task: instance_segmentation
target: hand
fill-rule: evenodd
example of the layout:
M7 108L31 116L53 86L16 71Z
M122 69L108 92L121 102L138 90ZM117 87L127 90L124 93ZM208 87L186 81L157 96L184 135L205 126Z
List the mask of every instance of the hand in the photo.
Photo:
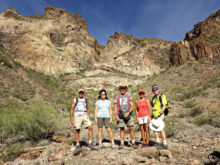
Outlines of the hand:
M136 120L137 125L139 122L138 117Z
M95 124L98 124L98 121L96 117L95 120Z
M119 122L120 120L120 119L117 115L116 117L116 121Z
M73 118L72 119L71 117L70 122L73 126L74 120L73 122Z
M150 123L151 119L152 118L148 117L148 123Z
M130 113L128 112L124 114L124 117L127 118L128 117Z
M112 119L110 117L110 125L112 123Z

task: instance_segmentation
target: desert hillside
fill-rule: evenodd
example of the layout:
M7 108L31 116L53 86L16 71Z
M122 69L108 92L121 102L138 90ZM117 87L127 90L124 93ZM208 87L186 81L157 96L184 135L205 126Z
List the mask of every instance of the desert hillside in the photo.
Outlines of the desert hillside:
M220 112L218 108L220 104L220 33L220 10L212 14L205 20L195 25L193 29L187 33L185 39L179 42L164 41L160 39L148 38L138 38L131 35L118 32L111 36L106 46L101 45L87 31L87 25L84 19L79 15L70 13L63 9L47 6L44 15L38 15L30 17L24 16L13 9L9 8L0 14L0 133L0 164L83 164L122 164L202 164L208 162L208 155L213 151L220 148ZM122 83L126 83L129 87L128 92L135 102L138 98L138 90L144 87L148 98L152 98L151 86L157 84L162 92L166 95L171 104L170 114L165 118L165 128L168 139L169 150L159 150L154 147L155 138L152 132L150 139L151 147L146 149L131 149L128 131L126 135L126 146L124 150L111 149L105 129L103 133L105 147L101 150L91 151L85 147L87 143L87 130L83 129L81 133L81 142L83 147L80 153L76 154L74 144L74 130L70 123L69 111L71 107L72 99L76 97L79 89L84 89L88 99L91 113L90 117L94 125L94 144L98 143L97 136L97 126L94 122L94 105L100 89L105 88L111 101L119 94L118 86ZM116 127L116 121L114 120L111 127L118 147L119 141L119 131ZM141 136L137 124L135 124L135 135L137 143L140 147Z

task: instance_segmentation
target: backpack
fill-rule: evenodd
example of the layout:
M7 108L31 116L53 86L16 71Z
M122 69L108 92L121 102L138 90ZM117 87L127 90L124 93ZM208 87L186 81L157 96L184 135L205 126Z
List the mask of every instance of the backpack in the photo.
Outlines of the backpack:
M76 107L78 103L78 98L76 98L76 102L74 106L76 109ZM89 99L85 98L86 107L85 108L86 110L88 108L86 108L88 105L87 104L87 100Z
M169 113L170 108L171 109L169 101L167 99L166 109L164 110L164 114L166 117ZM160 104L162 105L162 95L164 94L160 94L159 97ZM152 99L151 104L152 108L154 106L153 101L156 96L155 95Z

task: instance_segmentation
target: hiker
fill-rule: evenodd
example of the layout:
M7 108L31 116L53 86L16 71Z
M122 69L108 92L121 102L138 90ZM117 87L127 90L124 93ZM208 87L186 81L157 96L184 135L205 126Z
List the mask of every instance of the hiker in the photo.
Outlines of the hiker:
M88 101L85 97L84 99L84 91L82 90L81 89L78 93L78 98L74 98L72 102L72 106L71 110L70 119L71 124L74 124L75 129L76 129L75 133L76 143L76 148L79 149L80 147L79 138L80 130L84 124L85 128L88 128L89 132L89 142L88 146L90 149L94 149L93 142L92 144L93 133L93 129L91 120L89 118L89 110ZM74 113L74 117L73 119L73 115Z
M149 100L145 97L145 93L146 93L144 89L140 89L139 92L140 100L139 98L136 102L136 119L138 124L139 124L141 132L142 139L143 143L142 144L142 148L149 147L149 127L151 110L151 105ZM145 131L146 133L146 142L145 139Z
M108 133L110 140L111 140L112 148L115 148L114 140L113 135L111 130L110 125L112 122L112 113L111 100L110 102L107 96L107 93L105 89L103 89L99 91L99 95L98 99L95 104L95 122L98 126L98 133L99 147L101 150L102 146L102 134L103 126L105 127Z
M132 97L126 95L126 93L128 89L127 85L123 84L119 86L120 93L119 97L118 95L114 101L115 106L114 107L115 114L115 118L117 122L117 127L120 128L120 137L121 141L120 145L120 149L124 148L124 135L125 137L124 127L127 126L130 133L130 134L132 145L133 148L137 148L136 144L135 143L135 138L133 129L134 123L133 112L133 108Z
M162 138L162 148L164 149L168 149L168 146L166 141L166 137L165 133L164 128L165 125L163 120L164 118L164 112L166 108L167 104L167 100L165 96L160 93L158 86L153 86L152 89L152 91L154 95L152 99L152 112L153 118L150 123L150 127L154 132L156 139L156 146L157 148L161 148L161 146L159 136L159 132Z

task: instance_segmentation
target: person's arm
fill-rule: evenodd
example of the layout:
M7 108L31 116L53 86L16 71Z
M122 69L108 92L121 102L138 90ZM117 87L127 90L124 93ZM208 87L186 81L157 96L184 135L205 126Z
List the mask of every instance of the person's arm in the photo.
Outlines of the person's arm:
M70 121L72 125L73 123L73 117L75 106L75 101L73 99L72 104L72 105L70 113Z
M88 116L88 118L90 114L88 102L88 99L86 99L86 107Z
M163 95L161 96L162 102L162 104L163 106L160 112L160 114L163 114L166 108L167 101L165 96Z
M96 104L95 109L95 121L96 125L98 122L97 118L98 110L98 106Z
M116 121L120 121L119 116L118 118L118 113L117 104L115 104L114 107L115 117Z
M136 102L136 122L139 123L138 116L138 107Z
M112 108L110 103L109 108L110 119L110 123L112 123Z
M151 104L148 98L147 100L147 104L149 109L149 113L148 122L149 123L151 119Z

